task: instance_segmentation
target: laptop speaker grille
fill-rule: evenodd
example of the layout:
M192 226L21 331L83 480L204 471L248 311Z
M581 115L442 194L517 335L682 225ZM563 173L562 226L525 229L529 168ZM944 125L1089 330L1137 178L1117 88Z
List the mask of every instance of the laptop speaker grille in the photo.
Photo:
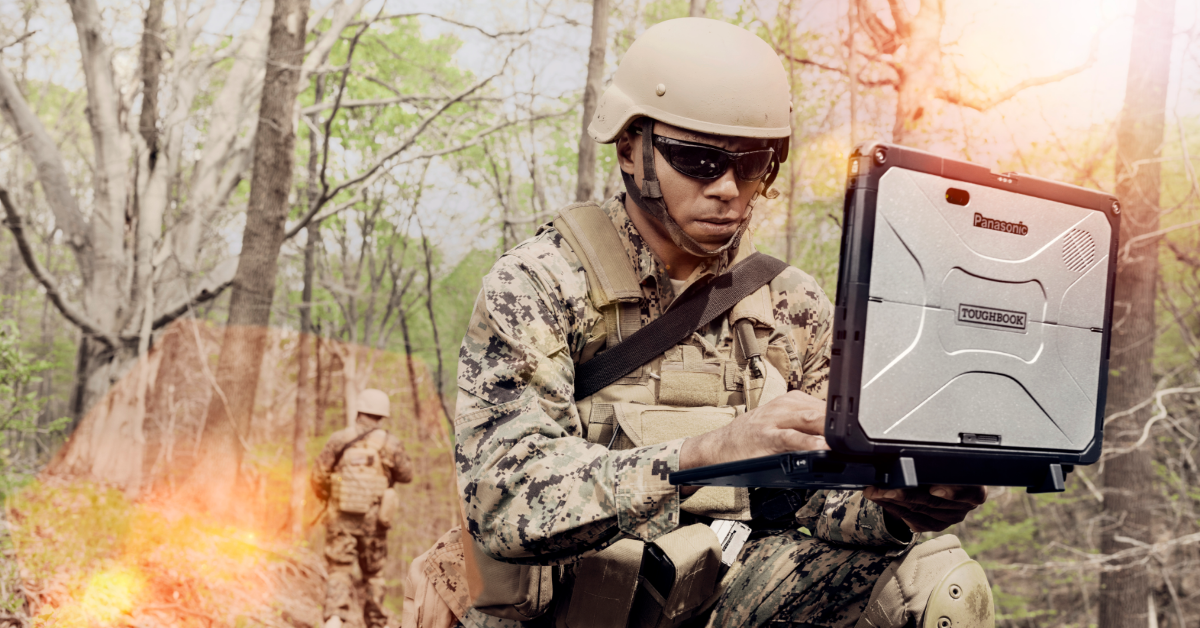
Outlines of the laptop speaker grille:
M1086 231L1078 229L1073 229L1063 238L1063 260L1069 270L1076 272L1080 272L1091 265L1095 258L1095 244L1091 235Z

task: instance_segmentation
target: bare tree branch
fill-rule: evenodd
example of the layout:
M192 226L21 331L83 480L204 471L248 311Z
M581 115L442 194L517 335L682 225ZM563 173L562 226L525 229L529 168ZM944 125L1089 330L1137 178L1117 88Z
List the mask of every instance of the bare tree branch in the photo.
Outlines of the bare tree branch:
M330 29L320 36L312 50L307 52L301 67L299 85L305 85L309 76L326 62L332 48L337 41L342 31L350 25L350 21L365 5L367 0L350 0L350 5L339 4L331 21Z
M195 307L216 298L232 284L232 276L225 280L217 282L213 285L207 285L201 288L185 302L159 314L152 322L152 328L156 330L164 327L190 311Z
M110 348L117 348L120 341L93 321L82 311L65 299L56 281L37 259L25 235L21 217L11 202L7 190L0 186L0 202L6 214L5 224L13 235L26 266L46 291L47 297L56 307L65 318L78 327L86 334L95 337Z
M988 565L993 569L1010 570L1022 572L1033 571L1077 571L1083 568L1101 571L1118 571L1131 568L1142 567L1151 557L1164 555L1169 549L1200 543L1200 531L1157 543L1149 544L1121 535L1115 536L1116 541L1135 546L1110 554L1095 554L1085 553L1073 548L1065 548L1081 556L1079 561L1048 561L1039 564L995 563ZM1051 543L1062 548L1061 544Z
M462 151L479 144L490 135L507 127L528 122L551 118L574 113L573 109L568 109L561 112L539 115L528 118L509 120L496 124L481 131L465 142L441 149L422 152L391 164L392 167ZM320 222L357 204L362 200L356 197L340 204L331 209L317 214L311 211L285 232L285 240L295 236L308 223L314 221ZM385 171L377 169L374 173L366 177L356 178L355 183L361 183L362 187L368 186Z
M1037 86L1058 82L1088 69L1097 61L1099 48L1101 40L1100 35L1101 31L1098 30L1092 41L1088 57L1084 62L1077 66L1052 75L1026 79L987 99L972 98L965 95L958 89L948 89L943 86L938 89L937 97L949 103L958 105L981 111L985 111L999 104L1012 98L1024 90Z
M337 106L341 109L349 109L391 105L401 103L435 101L443 100L450 97L446 96L420 95L412 95L408 96L399 96L388 98L343 101ZM308 116L336 107L333 101L315 104L301 109L301 115ZM478 99L463 99L464 102Z
M443 21L458 26L474 30L490 38L497 39L497 38L524 35L534 30L533 27L518 31L503 31L492 33L474 25L465 23L435 14L423 12L414 12L389 15L380 17L379 20L387 20L400 19L408 17L427 17Z
M324 138L320 172L320 181L322 192L322 198L318 205L324 201L324 194L328 189L326 178L327 167L331 136L332 124L338 113L345 90L354 52L361 37L382 11L385 5L382 5L375 19L365 22L356 32L350 43L345 66L345 70L342 75L338 91L333 102L332 110L325 122Z
M796 63L816 67L823 70L835 72L844 76L848 76L847 70L833 66L827 65L808 58L797 58L787 53L783 53L786 58ZM894 79L886 79L870 80L862 78L862 74L857 72L856 82L858 86L875 87L889 86L894 88L898 86L898 82Z
M1122 244L1120 259L1125 260L1129 258L1131 249L1133 245L1145 240L1156 239L1168 233L1196 226L1200 226L1200 219L1195 220L1164 228L1148 233L1142 234L1132 238Z
M15 46L19 44L31 36L40 31L36 30L28 31L21 35L16 39L9 43L8 44L0 45L0 52L8 48Z
M327 202L345 190L370 178L395 156L408 149L427 128L449 108L483 87L506 70L510 60L517 49L513 49L508 54L501 69L495 73L477 82L450 99L419 122L416 126L398 146L380 158L372 165L358 175L324 192L320 198L298 222L285 233L285 240L292 237L320 212ZM462 149L456 148L437 154L443 154Z
M856 12L859 20L872 43L878 52L891 55L899 48L898 33L887 27L874 12L870 11L863 0L855 0L858 4ZM899 9L907 16L907 10L901 2ZM893 16L896 20L896 7L892 7ZM897 19L897 27L899 28L901 21ZM909 22L904 22L906 30ZM911 15L907 19L911 22Z
M60 152L43 125L26 102L9 72L0 63L0 111L21 138L24 151L33 161L47 201L55 217L56 226L62 230L68 244L75 252L80 262L84 262L85 251L90 245L86 220L71 192L70 180Z

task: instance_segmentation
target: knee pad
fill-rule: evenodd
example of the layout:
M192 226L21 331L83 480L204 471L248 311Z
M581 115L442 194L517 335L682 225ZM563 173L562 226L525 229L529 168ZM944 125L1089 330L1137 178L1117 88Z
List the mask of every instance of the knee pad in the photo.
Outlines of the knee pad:
M916 546L906 555L889 566L876 582L866 608L855 628L903 628L912 622L924 628L995 628L993 601L985 573L977 561L971 560L954 535L945 535Z

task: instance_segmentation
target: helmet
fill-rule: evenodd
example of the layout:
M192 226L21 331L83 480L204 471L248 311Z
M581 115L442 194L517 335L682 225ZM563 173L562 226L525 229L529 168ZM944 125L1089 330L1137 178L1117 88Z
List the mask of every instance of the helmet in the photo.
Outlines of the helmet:
M602 96L587 132L599 143L612 143L638 118L643 139L643 185L639 188L633 175L623 172L626 190L640 208L661 222L676 245L694 255L710 258L736 246L749 221L749 211L740 229L724 246L710 252L681 230L670 216L661 195L653 161L653 124L655 120L696 132L728 136L775 139L772 145L777 155L758 191L767 192L788 152L791 113L790 90L787 73L772 47L747 30L721 21L702 18L680 18L662 22L649 29L632 44L621 61L611 83Z
M388 417L390 413L390 404L388 396L383 391L376 389L365 389L358 394L357 401L357 412L360 413L384 417Z
M727 136L759 138L784 138L790 136L791 96L787 73L773 48L751 32L726 22L703 18L679 18L662 22L648 29L630 46L600 101L587 132L599 143L613 143L634 118L644 116L692 131Z

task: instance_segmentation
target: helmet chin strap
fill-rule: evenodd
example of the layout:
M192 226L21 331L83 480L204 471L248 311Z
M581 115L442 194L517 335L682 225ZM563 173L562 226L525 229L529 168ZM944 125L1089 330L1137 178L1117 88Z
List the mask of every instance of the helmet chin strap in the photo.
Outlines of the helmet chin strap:
M639 208L663 225L672 241L679 247L690 254L704 258L716 257L728 250L735 249L749 224L753 206L759 195L757 190L750 202L745 219L741 222L737 230L724 245L714 250L705 249L701 244L684 232L669 214L664 200L656 173L653 143L653 130L655 122L652 118L644 118L634 123L640 125L643 139L642 144L643 184L639 190L634 175L622 171L622 177L627 192Z

